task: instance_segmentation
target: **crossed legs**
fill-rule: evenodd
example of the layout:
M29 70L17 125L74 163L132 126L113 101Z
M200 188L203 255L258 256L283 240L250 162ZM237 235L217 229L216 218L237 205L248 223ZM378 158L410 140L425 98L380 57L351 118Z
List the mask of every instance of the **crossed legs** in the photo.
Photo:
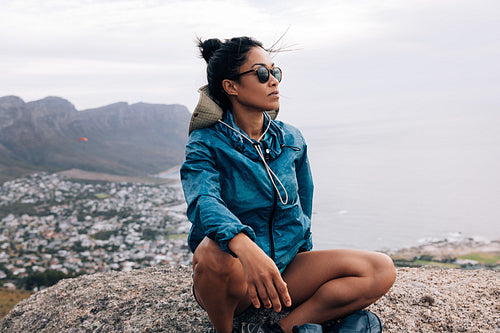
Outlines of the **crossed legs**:
M295 308L288 316L281 320L280 324L285 332L291 332L293 325L301 325L305 323L315 323L319 324L334 319L341 318L353 312L364 308L373 303L387 292L394 283L396 276L395 269L391 259L384 254L373 252L357 250L340 249L338 250L330 250L314 251L299 253L289 265L283 274L284 279L288 285L289 292Z
M386 293L395 281L395 270L391 259L384 254L358 250L340 250L330 250L314 251L299 253L289 265L282 275L288 287L294 309L289 315L281 320L280 324L285 332L291 332L293 326L308 323L320 323L341 317L370 305ZM222 333L231 333L234 315L240 313L250 306L251 302L247 292L247 286L242 265L238 259L222 251L214 241L205 238L195 251L193 258L194 288L197 299L206 311L217 332Z

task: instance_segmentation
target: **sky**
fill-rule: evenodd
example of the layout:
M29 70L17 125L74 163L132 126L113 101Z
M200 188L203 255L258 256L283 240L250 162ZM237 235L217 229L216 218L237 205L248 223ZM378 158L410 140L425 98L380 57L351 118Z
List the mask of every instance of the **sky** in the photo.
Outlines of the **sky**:
M321 0L317 1L291 0L264 1L258 0L141 0L28 0L18 1L0 0L0 96L17 95L27 102L50 96L58 96L69 100L80 111L121 101L169 104L183 104L192 112L198 100L197 89L206 83L206 66L196 47L196 38L228 38L245 35L254 37L269 47L283 36L279 45L289 51L273 55L275 62L283 71L280 119L300 126L333 124L337 122L389 117L424 116L465 112L498 112L500 85L500 2L493 0Z

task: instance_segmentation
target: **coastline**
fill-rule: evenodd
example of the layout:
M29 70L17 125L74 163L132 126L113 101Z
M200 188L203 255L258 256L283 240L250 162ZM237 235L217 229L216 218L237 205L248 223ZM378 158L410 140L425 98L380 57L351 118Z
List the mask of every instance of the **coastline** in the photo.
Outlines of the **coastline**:
M383 249L380 251L389 255L393 260L396 266L403 267L411 267L434 266L445 268L476 269L490 269L500 271L500 240L494 240L492 241L470 237L457 237L449 239L447 238L424 242L419 245L395 250Z

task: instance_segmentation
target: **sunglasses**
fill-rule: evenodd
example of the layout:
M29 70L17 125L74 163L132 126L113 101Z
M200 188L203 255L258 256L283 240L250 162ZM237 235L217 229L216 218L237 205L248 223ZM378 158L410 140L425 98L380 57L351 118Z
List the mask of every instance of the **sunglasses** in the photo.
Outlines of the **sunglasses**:
M271 75L276 78L277 82L281 82L282 78L282 72L280 68L278 67L274 67L270 69L265 66L260 66L252 69L242 73L240 73L236 76L238 77L249 73L256 72L259 80L262 83L267 83L269 80Z

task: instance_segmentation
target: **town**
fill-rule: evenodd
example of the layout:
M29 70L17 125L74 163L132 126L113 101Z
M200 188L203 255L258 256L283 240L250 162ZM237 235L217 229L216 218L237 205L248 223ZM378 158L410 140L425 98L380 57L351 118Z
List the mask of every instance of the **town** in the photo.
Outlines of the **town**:
M125 271L163 264L189 265L192 257L186 239L190 225L185 214L185 203L182 190L179 183L159 185L71 180L58 174L39 173L6 182L0 186L0 286L24 288L23 281L32 274L53 271L66 275L89 274L114 270Z

